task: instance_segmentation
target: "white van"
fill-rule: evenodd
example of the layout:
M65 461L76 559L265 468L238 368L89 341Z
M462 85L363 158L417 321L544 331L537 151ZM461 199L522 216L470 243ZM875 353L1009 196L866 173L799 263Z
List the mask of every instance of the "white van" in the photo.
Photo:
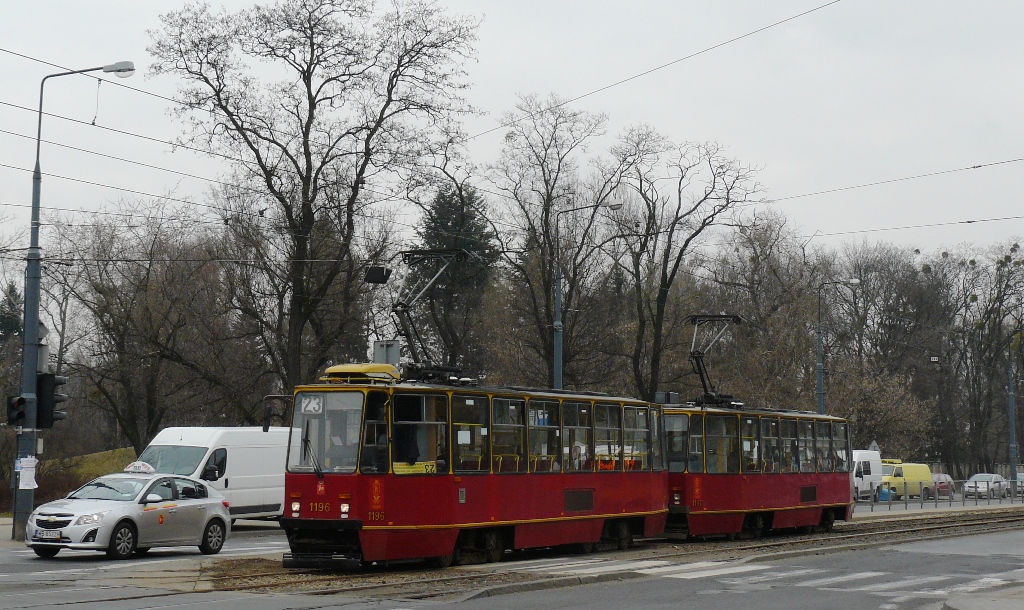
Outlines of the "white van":
M228 499L230 516L234 518L279 518L283 512L284 498L284 476L289 428L285 427L272 427L265 433L261 427L172 427L161 430L137 459L154 467L157 472L190 476L206 481Z
M882 487L883 469L879 451L863 450L855 450L852 452L854 467L854 486L857 499L869 499L873 498L877 501Z

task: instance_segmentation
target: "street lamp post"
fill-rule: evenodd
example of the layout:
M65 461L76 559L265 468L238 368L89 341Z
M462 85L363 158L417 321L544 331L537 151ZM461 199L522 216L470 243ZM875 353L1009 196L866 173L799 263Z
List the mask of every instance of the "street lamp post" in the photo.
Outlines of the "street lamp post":
M852 278L844 281L830 281L819 284L817 292L817 353L816 376L816 388L817 408L818 414L825 414L823 377L824 371L823 362L823 351L822 328L821 313L822 291L825 286L832 285L843 285L856 286L860 284L860 280L856 278Z
M563 343L562 298L562 276L560 258L560 248L559 219L562 214L588 209L604 207L614 211L622 207L621 203L600 203L566 209L555 213L555 245L554 249L555 265L554 312L555 317L553 325L553 389L562 389Z
M37 454L37 374L46 363L38 363L39 319L41 267L41 254L39 243L41 176L40 163L41 127L44 89L47 79L63 76L100 71L115 74L120 77L129 77L135 72L133 62L123 61L108 65L47 75L41 80L37 129L36 152L33 176L30 237L25 276L23 331L22 378L22 394L25 416L20 427L16 428L17 442L15 469L19 467L21 459ZM28 517L32 510L34 497L33 489L20 489L20 485L15 485L12 539L23 540ZM16 473L12 480L20 479L20 474Z

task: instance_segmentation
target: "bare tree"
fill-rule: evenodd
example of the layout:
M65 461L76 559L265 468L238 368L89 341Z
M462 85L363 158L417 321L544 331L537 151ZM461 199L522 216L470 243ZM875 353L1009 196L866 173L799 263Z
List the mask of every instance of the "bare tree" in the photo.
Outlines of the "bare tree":
M361 0L288 0L272 5L215 15L202 3L162 16L162 29L151 33L154 74L173 74L185 81L179 95L179 114L191 117L190 143L236 160L237 179L250 204L272 206L277 212L271 236L282 236L275 265L267 265L262 280L285 289L268 291L272 298L240 308L240 312L273 329L274 353L285 387L302 382L331 357L340 338L324 309L331 295L348 303L356 301L358 270L352 247L359 208L374 184L424 154L439 137L456 131L451 120L464 110L461 62L472 55L477 22L443 14L433 3L397 0L383 13L374 13L372 3ZM280 82L263 82L254 67L262 62L284 77ZM248 206L237 210L254 218L260 213ZM316 248L318 233L331 236L319 243L331 249ZM267 309L280 309L281 315L261 315ZM304 348L313 346L313 353L304 358Z
M633 294L633 345L630 358L636 388L642 398L652 401L661 381L666 332L665 327L674 285L694 247L706 236L709 228L720 223L738 206L751 203L759 188L754 179L754 169L724 156L718 144L674 144L649 127L641 126L627 130L613 151L621 164L632 166L622 186L633 195L625 211L617 216L623 252L620 264L629 278ZM661 187L662 180L669 186Z

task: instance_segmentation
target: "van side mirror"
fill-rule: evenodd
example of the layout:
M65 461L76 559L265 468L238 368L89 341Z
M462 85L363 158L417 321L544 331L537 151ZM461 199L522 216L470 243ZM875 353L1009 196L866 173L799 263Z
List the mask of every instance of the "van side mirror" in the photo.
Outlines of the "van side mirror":
M215 481L220 478L217 468L214 464L207 464L204 468L201 474L201 479L207 481Z
M159 495L155 493L150 493L144 498L143 502L144 504L155 503L159 503L165 500Z

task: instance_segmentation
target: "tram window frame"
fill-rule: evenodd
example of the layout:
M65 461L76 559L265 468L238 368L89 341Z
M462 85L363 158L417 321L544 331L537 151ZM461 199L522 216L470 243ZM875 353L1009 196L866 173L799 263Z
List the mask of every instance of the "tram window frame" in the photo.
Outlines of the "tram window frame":
M832 422L832 445L835 463L835 472L840 472L844 473L849 472L852 459L852 452L850 443L849 426L848 422ZM841 454L836 450L837 440L841 442L843 453Z
M600 472L613 472L622 470L623 462L623 414L621 405L616 403L595 403L593 416L594 426L594 459L596 470Z
M815 420L814 424L815 440L815 459L817 472L822 473L828 473L833 472L834 462L831 445L831 422L824 420ZM824 435L821 433L824 428Z
M452 459L453 471L462 474L487 474L490 470L490 441L489 430L490 400L488 396L483 394L471 394L453 393L451 401L451 417Z
M530 398L527 405L527 424L529 467L530 473L548 474L561 472L560 405L558 400Z
M812 473L816 472L815 465L814 427L814 420L808 419L798 419L799 473Z
M491 401L492 420L491 443L491 465L493 473L506 474L519 474L527 472L528 462L525 449L526 435L526 399L522 397L494 396Z
M687 460L686 472L690 473L699 474L705 473L706 467L705 450L704 415L699 413L689 413L687 444L688 457ZM695 420L698 425L694 426Z
M653 406L649 408L650 442L650 456L651 470L659 472L665 470L665 458L663 450L664 444L662 436L662 427L660 423L663 415L662 409Z
M745 474L761 474L760 459L760 425L758 416L740 416L740 435L741 471ZM752 436L747 433L752 430L753 434Z
M381 474L389 472L389 449L388 416L390 401L390 397L387 392L376 390L370 390L367 394L363 418L363 432L359 471L364 474Z
M778 417L768 417L760 416L761 449L762 471L766 474L776 474L782 472L781 431L781 425Z
M593 419L593 405L590 401L566 400L561 403L562 456L564 472L569 473L593 472L594 468Z
M624 405L622 413L623 436L622 455L623 470L630 471L651 471L651 410L645 407L634 405ZM630 451L626 451L626 446L630 447Z
M391 469L397 475L445 475L449 473L450 449L447 437L450 401L447 393L402 392L393 394L391 414L392 420L392 452Z
M708 474L740 474L739 419L738 415L710 413L705 416L705 452L706 456L705 469ZM711 456L715 456L714 461ZM716 425L720 422L721 426Z
M685 413L664 414L666 445L666 455L668 463L668 472L673 473L682 473L687 471L689 456L689 414Z
M798 429L798 420L791 418L780 418L780 440L781 472L785 474L800 473L799 460Z

